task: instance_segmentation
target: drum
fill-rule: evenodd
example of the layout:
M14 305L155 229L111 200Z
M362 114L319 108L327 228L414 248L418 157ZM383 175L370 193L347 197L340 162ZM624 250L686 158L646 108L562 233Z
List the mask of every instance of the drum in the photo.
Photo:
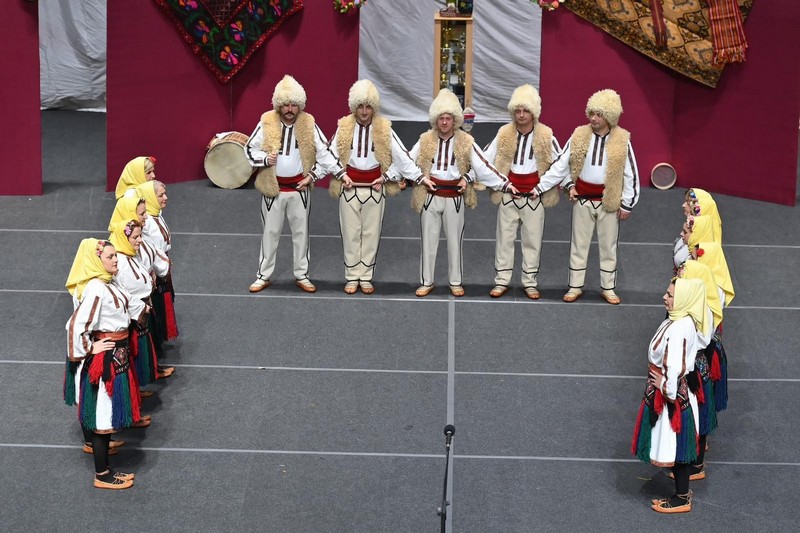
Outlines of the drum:
M674 168L670 165L666 163L660 163L655 165L651 171L651 182L657 189L666 190L674 186L676 182L677 174Z
M220 188L231 189L240 187L248 181L255 170L246 157L244 151L248 139L247 135L237 132L229 132L216 135L208 144L204 162L204 168L209 179Z

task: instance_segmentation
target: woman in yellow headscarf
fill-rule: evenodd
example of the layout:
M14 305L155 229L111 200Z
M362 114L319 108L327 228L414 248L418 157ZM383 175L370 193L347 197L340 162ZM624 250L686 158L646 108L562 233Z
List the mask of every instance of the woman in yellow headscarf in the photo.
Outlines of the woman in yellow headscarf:
M723 308L729 306L735 295L733 284L722 247L718 243L706 242L701 242L689 250L698 262L709 267L713 275ZM727 389L728 361L727 354L721 339L723 326L720 322L714 333L714 338L706 352L710 367L710 374L714 389L714 397L716 412L726 410L728 395Z
M132 369L135 373L140 387L146 386L156 379L158 351L152 337L151 322L151 295L154 286L152 274L142 259L142 226L137 219L126 221L115 225L109 239L118 251L118 271L114 279L129 292L133 298L142 300L146 306L146 315L137 325L131 333L131 343L133 362ZM135 427L148 427L151 422L150 415L145 415ZM141 390L141 397L151 397L154 392Z
M128 330L131 320L138 320L145 311L144 302L130 297L129 293L112 279L119 268L115 247L109 242L93 239L85 239L81 242L65 285L74 298L75 310L67 324L67 374L64 381L64 398L67 405L77 405L85 439L91 439L90 451L94 453L95 470L94 487L108 489L125 489L133 484L133 474L115 473L109 468L108 457L111 434L130 425L139 418L138 394L132 394L135 384L129 371L129 355Z
M718 211L716 202L708 192L699 188L691 188L686 191L684 205L684 214L689 215L699 215L711 217L717 242L722 243L722 222Z
M699 410L699 423L698 432L700 436L698 448L698 456L690 469L690 481L705 479L706 475L704 459L707 438L717 426L716 402L714 396L714 389L710 373L710 362L713 358L716 343L713 333L722 321L723 317L722 304L720 300L717 286L712 273L709 267L695 260L689 260L684 263L679 272L679 277L683 279L697 279L703 282L706 294L707 310L708 321L711 326L708 331L709 335L701 335L695 362L695 372L688 377L689 387L697 395Z
M148 217L144 224L143 235L146 242L152 245L162 256L167 257L171 248L171 234L161 211L166 207L168 199L165 185L159 181L152 181L138 186L136 190L145 200ZM152 297L154 312L154 324L153 331L156 343L175 339L178 335L178 329L174 306L174 288L172 284L171 267L167 273L156 278L156 285ZM174 372L174 367L159 367L158 378L167 377Z
M122 197L128 189L133 188L145 182L155 180L154 166L157 158L150 156L141 156L133 159L126 164L118 181L115 191L115 197L118 199Z
M709 332L712 326L708 321L705 291L702 281L695 279L676 279L669 286L663 298L668 317L659 327L650 343L648 353L649 367L648 378L632 441L632 453L641 460L662 467L671 467L675 480L675 494L671 497L652 501L652 510L663 513L679 513L691 511L692 503L689 488L689 474L690 464L697 459L697 428L699 424L697 398L688 386L687 375L693 371L698 345L698 332Z

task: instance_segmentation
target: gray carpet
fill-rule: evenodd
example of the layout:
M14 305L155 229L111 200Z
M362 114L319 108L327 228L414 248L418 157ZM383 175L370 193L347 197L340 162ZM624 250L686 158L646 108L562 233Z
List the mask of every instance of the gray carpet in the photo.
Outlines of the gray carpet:
M180 337L166 353L176 375L153 385L157 394L143 403L154 425L118 435L127 442L111 465L137 474L133 489L117 492L92 489L92 457L81 452L76 412L61 401L65 331L72 305L63 285L79 240L103 235L115 201L105 191L105 118L103 114L43 111L45 188L43 197L0 197L0 334L4 340L0 355L0 523L3 531L130 531L437 532L444 465L443 427L450 417L455 425L451 519L452 532L701 530L776 531L793 530L800 515L798 432L793 398L800 396L800 377L795 360L800 344L797 267L800 263L800 219L797 209L715 195L725 223L725 250L738 294L725 319L725 342L730 360L730 403L709 443L707 480L692 483L696 507L690 515L663 517L650 511L648 500L672 491L664 471L634 460L628 449L645 380L647 342L665 314L660 300L671 276L671 243L680 231L682 191L643 190L641 202L621 231L619 289L624 304L614 308L599 300L596 249L592 250L585 297L565 305L570 207L563 202L548 212L540 278L543 300L527 301L515 272L513 291L500 300L491 299L495 210L485 194L467 217L464 248L466 297L455 301L446 291L446 253L442 242L434 291L427 299L414 298L419 268L419 223L404 194L388 202L373 296L346 296L336 204L321 188L312 193L311 277L321 290L308 296L293 286L290 237L281 240L273 286L255 296L246 292L255 275L260 233L259 197L250 184L238 190L220 190L204 180L170 185L166 218L174 234L173 258ZM405 125L398 129L409 148L425 125ZM475 136L488 140L493 132L479 124Z

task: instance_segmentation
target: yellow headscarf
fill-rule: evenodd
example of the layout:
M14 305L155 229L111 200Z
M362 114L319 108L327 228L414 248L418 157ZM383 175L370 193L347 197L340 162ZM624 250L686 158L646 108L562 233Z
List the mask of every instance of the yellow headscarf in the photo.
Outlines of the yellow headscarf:
M123 196L117 200L113 213L108 226L108 231L112 232L115 225L122 222L126 222L132 220L138 220L138 215L136 212L139 202L144 199L135 188L126 192Z
M133 159L126 164L118 181L115 191L115 195L117 199L121 198L129 188L133 188L140 184L147 182L145 171L145 163L152 158L141 156Z
M109 236L109 240L114 246L118 252L131 257L135 256L136 252L128 239L130 233L133 227L140 227L136 218L127 221L123 221L115 224L111 231L111 235ZM135 226L129 226L129 223L135 221L137 225Z
M81 300L86 286L92 279L98 278L107 283L111 281L112 275L103 266L99 255L103 250L107 242L91 238L82 239L75 257L66 282L66 287L69 293Z
M673 305L673 309L668 312L670 320L675 321L686 316L690 316L693 320L698 331L702 331L707 336L711 334L710 330L711 324L707 324L706 305L706 290L702 281L698 279L686 279L680 278L675 281L675 287Z
M689 238L688 246L692 247L701 242L718 242L714 233L712 217L708 216L698 215L692 216L690 215L687 219L687 223L691 224L691 234Z
M697 215L710 216L713 222L715 238L715 242L722 243L722 225L721 218L718 211L716 203L710 194L702 189L694 188L690 190L690 194L693 194L696 201L695 214Z
M711 269L716 284L722 289L725 294L725 305L729 306L735 295L732 282L724 253L721 247L718 243L708 242L701 242L697 251L697 260Z
M137 193L146 200L146 205L147 213L152 216L160 216L161 210L155 191L155 181L148 181L136 187Z
M706 293L706 303L713 315L713 327L716 329L723 319L723 311L721 302L719 297L718 288L712 272L708 266L692 259L685 262L681 268L680 277L684 279L698 279L702 281L704 285Z

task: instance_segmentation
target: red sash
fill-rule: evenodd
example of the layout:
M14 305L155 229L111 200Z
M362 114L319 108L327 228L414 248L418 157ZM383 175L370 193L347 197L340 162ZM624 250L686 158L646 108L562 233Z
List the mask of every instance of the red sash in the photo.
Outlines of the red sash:
M600 185L588 183L578 178L576 185L578 196L590 199L602 199L604 191L604 185Z
M382 174L380 166L374 168L369 170L359 170L347 164L346 171L347 175L351 178L354 183L367 184L371 184L375 179L380 178Z
M433 177L429 177L438 188L432 194L440 197L453 198L460 196L462 194L456 189L460 180L444 180Z
M304 179L304 175L302 173L292 177L282 177L278 176L277 179L279 186L281 192L297 191L296 186L298 183Z
M530 193L535 186L539 184L539 176L538 172L535 172L527 174L518 174L509 170L508 177L514 187L515 187L522 193Z

